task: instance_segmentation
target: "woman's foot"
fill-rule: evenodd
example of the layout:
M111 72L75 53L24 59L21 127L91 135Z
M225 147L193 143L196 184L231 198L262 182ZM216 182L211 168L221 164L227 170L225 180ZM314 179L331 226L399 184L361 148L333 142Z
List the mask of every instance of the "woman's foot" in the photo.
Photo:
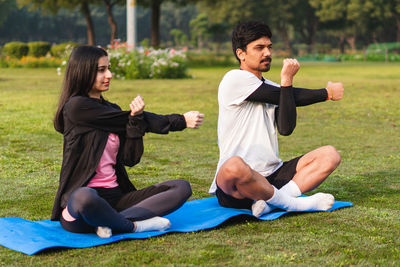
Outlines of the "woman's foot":
M168 219L161 217L156 216L149 219L144 220L140 221L136 221L134 222L135 226L135 231L133 232L138 232L157 231L163 231L168 229L171 225L170 221Z
M108 227L102 226L98 226L96 230L96 234L101 238L108 238L112 236L112 230Z

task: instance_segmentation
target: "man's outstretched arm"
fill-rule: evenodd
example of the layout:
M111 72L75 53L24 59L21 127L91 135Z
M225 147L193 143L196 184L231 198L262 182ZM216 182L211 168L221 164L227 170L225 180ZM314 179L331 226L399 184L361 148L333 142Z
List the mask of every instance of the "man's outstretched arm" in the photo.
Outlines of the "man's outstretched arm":
M293 87L293 93L296 106L305 106L319 102L323 102L327 100L331 100L335 101L339 100L343 97L343 93L344 89L342 83L336 83L328 82L327 87L320 89L311 89L299 88ZM281 88L279 87L264 83L262 83L246 100L248 101L270 103L271 104L279 105L280 98L281 92Z

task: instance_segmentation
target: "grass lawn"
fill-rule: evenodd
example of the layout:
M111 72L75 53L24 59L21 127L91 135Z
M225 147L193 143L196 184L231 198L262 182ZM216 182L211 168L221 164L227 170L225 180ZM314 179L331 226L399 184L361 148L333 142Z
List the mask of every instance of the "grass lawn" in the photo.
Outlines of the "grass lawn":
M400 265L400 64L366 63L304 63L295 80L295 86L313 88L325 87L327 80L344 82L346 95L342 101L316 104L312 106L299 108L297 128L290 137L280 137L280 156L285 161L323 145L331 144L339 150L342 156L342 163L329 179L316 190L331 193L339 200L352 201L355 207L324 213L311 213L288 216L272 221L260 221L253 219L232 220L215 229L185 234L175 233L145 240L130 240L93 248L51 250L31 257L0 246L0 265L69 266L160 265L244 266L261 265L346 265L375 266ZM53 129L52 123L62 79L54 69L0 69L0 217L18 216L31 220L41 220L49 218L58 183L62 154L62 136ZM207 190L213 178L218 158L217 135L217 87L227 68L191 69L194 79L176 80L147 80L125 81L114 80L106 98L124 108L139 92L146 100L146 110L164 114L175 112L183 113L189 110L199 110L206 114L204 125L199 129L162 135L148 134L144 137L145 151L140 165L127 169L131 179L138 188L170 179L181 178L190 181L193 189L192 199L208 197ZM267 78L279 82L280 64L276 62Z

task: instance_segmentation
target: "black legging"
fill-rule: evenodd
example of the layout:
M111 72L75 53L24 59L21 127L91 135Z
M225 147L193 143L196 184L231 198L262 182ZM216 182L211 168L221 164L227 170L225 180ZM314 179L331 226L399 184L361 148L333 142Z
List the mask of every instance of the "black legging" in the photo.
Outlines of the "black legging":
M112 189L82 187L73 192L70 197L67 205L68 213L77 220L70 222L66 221L62 216L60 220L62 227L67 231L79 233L94 232L97 226L105 226L110 228L116 232L134 232L134 226L132 221L138 221L150 218L156 216L163 216L172 212L177 209L191 196L192 192L189 182L179 179L165 182L125 194L120 193L120 196ZM118 199L115 202L116 194Z

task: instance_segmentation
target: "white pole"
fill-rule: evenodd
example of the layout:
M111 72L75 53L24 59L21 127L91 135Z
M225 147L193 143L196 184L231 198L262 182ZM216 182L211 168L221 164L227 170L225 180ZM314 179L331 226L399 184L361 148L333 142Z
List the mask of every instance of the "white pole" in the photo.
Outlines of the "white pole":
M132 48L136 47L137 38L136 23L136 0L127 0L126 4L127 6L127 41L128 49L132 49Z

